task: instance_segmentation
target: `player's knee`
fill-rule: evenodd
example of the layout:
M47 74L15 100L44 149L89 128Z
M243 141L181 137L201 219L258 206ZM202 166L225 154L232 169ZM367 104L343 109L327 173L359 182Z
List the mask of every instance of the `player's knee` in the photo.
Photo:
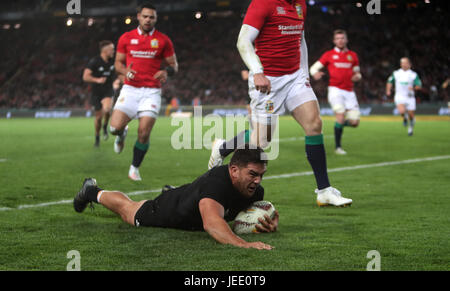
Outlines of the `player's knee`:
M104 106L103 109L103 114L110 114L112 107L110 106Z
M109 130L112 135L120 135L122 131L117 129L118 128L116 128L112 126L111 127L110 125Z
M309 122L309 123L305 129L306 135L310 135L308 136L314 135L318 135L322 133L322 125L323 127L322 119L319 117L321 116L317 116Z
M355 128L359 126L360 121L358 120L349 120L349 124L350 126Z

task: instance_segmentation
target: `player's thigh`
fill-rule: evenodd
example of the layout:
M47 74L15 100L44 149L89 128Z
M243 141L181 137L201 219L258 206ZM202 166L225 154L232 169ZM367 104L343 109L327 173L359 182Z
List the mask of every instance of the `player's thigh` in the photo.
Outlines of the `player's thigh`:
M320 115L320 110L319 105L317 100L313 100L302 104L296 108L292 111L292 115L297 122L304 128L305 134L309 136L318 135L322 133L322 121Z
M402 115L406 112L406 104L404 103L396 103L396 107L399 114Z
M114 109L114 110L111 116L110 122L110 126L117 130L123 130L127 124L131 121L131 118L124 112L118 109Z
M102 110L105 112L110 112L112 108L112 105L113 101L112 97L104 97L101 101L102 106Z
M295 120L302 126L305 131L306 135L317 135L321 133L322 129L322 121L320 117L320 110L317 98L314 92L309 84L306 80L298 80L294 85L289 92L286 101L285 106L288 111L290 111Z
M136 214L138 211L147 200L143 200L138 202L131 201L124 206L120 214L123 220L128 223L132 225L135 225L135 218Z

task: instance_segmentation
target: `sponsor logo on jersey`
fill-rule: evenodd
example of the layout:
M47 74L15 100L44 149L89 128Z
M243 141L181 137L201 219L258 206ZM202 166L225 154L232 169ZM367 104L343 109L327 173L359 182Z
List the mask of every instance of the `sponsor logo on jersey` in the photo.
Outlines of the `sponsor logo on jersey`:
M155 48L153 49L157 48L155 49L159 48L159 44L158 39L152 39L151 42L151 48Z
M137 58L154 58L156 56L157 52L158 51L139 51L131 50L130 52L132 56L132 57Z
M277 14L280 15L285 15L286 13L286 12L283 7L277 7L276 10L277 10Z
M281 34L285 35L302 34L303 28L303 24L298 24L300 25L278 25L279 32L280 30L281 32Z
M352 64L350 63L337 62L333 64L336 66L334 67L339 68L343 68L347 69L352 67Z
M303 19L303 13L301 4L296 4L296 8L299 19Z

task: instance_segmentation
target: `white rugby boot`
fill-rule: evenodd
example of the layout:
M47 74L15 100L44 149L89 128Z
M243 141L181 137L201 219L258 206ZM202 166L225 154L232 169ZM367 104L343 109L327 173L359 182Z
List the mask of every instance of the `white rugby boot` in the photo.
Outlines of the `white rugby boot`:
M335 149L335 153L338 155L345 155L348 153L340 147L339 147Z
M126 126L122 134L122 135L116 137L114 144L114 151L118 154L119 154L123 151L125 139L127 135L128 130L128 126Z
M317 195L317 199L316 201L319 207L326 206L332 206L343 207L348 206L352 204L352 199L345 198L341 195L340 191L330 186L330 187L320 190L316 189L315 192Z
M128 176L131 180L136 181L142 181L139 171L140 170L132 165L130 167Z
M211 153L208 165L208 170L209 170L215 167L220 166L223 164L223 158L221 155L219 150L221 145L226 141L222 139L215 139L212 145L211 149Z

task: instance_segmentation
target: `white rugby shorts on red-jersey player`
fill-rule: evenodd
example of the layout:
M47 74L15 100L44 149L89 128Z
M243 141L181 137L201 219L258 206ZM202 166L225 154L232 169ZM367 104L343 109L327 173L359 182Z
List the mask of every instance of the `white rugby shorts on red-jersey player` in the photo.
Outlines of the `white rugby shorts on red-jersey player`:
M123 112L131 119L138 118L146 116L157 118L161 107L161 88L150 88L144 87L138 88L128 85L124 85L122 89L114 107L114 110L118 110Z
M330 86L328 89L328 101L330 105L335 113L344 113L347 111L359 111L359 106L355 92L353 91L342 90L342 89L336 87Z
M271 123L271 117L274 115L283 115L286 111L291 112L299 106L310 101L317 101L316 95L301 70L299 70L294 73L278 77L267 76L271 83L271 90L269 94L263 93L256 90L254 83L254 78L252 74L249 77L249 95L251 99L250 105L252 112L251 117L254 122L267 125Z

